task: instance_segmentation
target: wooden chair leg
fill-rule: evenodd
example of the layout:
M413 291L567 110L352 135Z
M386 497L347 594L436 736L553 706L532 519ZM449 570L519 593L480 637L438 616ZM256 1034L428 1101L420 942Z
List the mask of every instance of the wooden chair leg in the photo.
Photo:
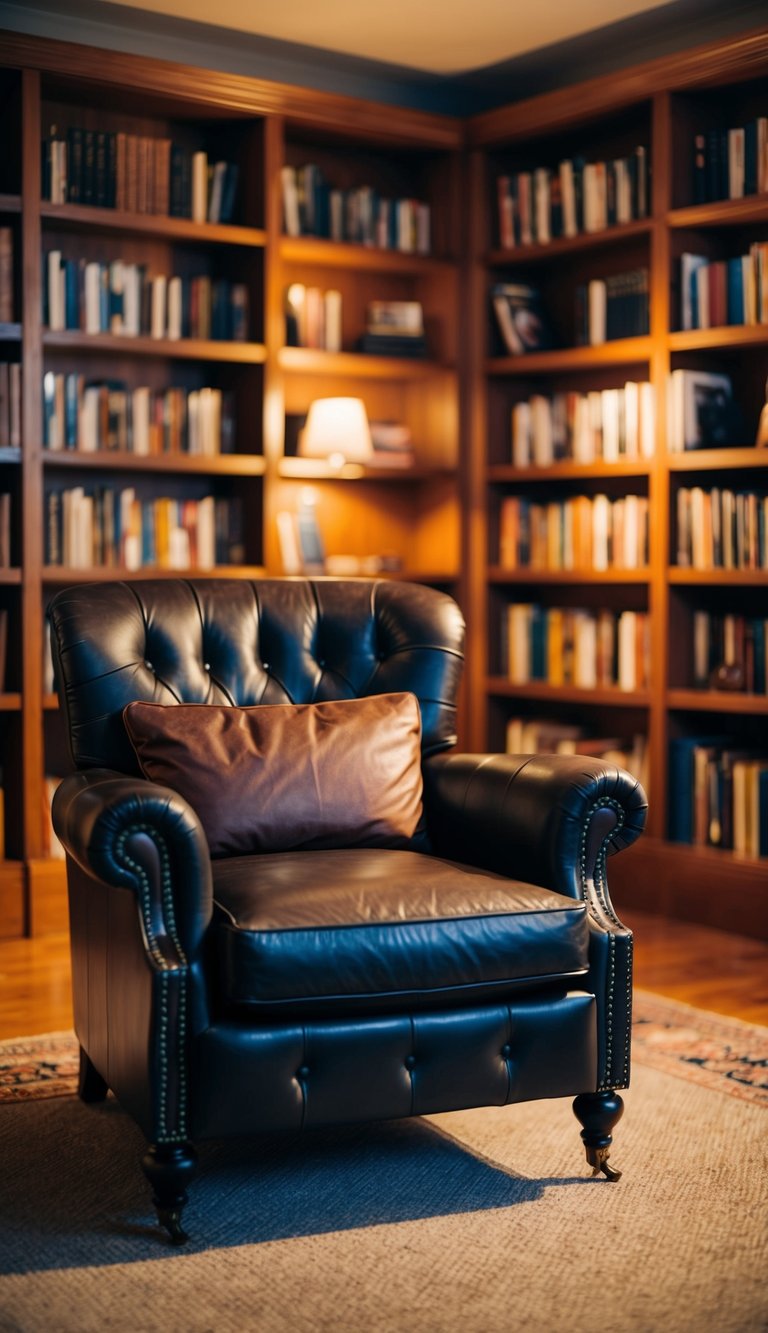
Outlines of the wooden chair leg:
M108 1091L108 1085L92 1063L81 1045L80 1050L80 1057L78 1087L78 1094L81 1100L87 1103L96 1103L104 1100Z
M150 1145L142 1161L143 1171L153 1190L153 1200L160 1224L167 1229L172 1245L182 1245L189 1239L181 1224L182 1211L188 1200L186 1186L196 1169L197 1158L191 1143Z
M593 1176L603 1173L609 1181L617 1181L623 1174L607 1164L612 1140L611 1131L623 1114L624 1104L620 1095L614 1091L578 1095L573 1104L574 1113L582 1125L581 1137L585 1145L587 1161L593 1169Z

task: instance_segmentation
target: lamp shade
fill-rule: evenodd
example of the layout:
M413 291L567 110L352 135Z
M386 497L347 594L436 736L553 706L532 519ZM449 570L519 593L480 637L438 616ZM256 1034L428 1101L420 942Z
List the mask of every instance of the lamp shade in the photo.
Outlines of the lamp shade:
M342 461L367 462L372 456L372 441L365 406L361 399L350 397L315 399L310 406L305 426L299 440L299 452L302 457L329 459L337 455Z

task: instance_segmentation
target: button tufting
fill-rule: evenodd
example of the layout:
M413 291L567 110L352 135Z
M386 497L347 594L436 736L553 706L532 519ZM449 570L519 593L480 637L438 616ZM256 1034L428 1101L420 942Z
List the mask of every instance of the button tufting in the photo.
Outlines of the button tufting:
M416 1064L416 1056L413 1054L409 1054L405 1059L405 1066L408 1070L412 1070Z
M309 1066L303 1065L298 1069L297 1074L297 1078L302 1081L304 1081L308 1078L309 1074Z
M154 672L154 667L151 661L145 659L144 663L144 667L150 671Z
M319 658L318 661L318 665L319 667L324 669L326 664L326 663L324 658Z
M267 662L262 662L262 669L267 673L270 669L270 664Z
M205 664L204 662L204 669L207 673L211 671L211 667L210 663L206 662Z
M508 1043L506 1043L502 1046L501 1051L502 1056L505 1060L509 1058L511 1054L511 1045Z

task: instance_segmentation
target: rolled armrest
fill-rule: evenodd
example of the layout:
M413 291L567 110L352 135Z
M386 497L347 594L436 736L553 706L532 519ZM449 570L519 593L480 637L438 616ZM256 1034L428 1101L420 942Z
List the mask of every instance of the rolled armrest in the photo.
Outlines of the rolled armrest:
M95 769L65 777L55 794L52 808L53 826L66 851L86 874L108 885L129 888L137 894L148 938L163 942L163 949L176 943L183 954L195 950L212 916L212 892L210 856L205 835L195 812L183 798L169 788L106 769Z
M604 858L634 842L644 827L647 805L643 787L625 771L612 764L576 755L473 755L451 754L431 757L424 765L425 799L428 827L435 852L442 855L579 898L596 895L604 910L610 911L604 883Z

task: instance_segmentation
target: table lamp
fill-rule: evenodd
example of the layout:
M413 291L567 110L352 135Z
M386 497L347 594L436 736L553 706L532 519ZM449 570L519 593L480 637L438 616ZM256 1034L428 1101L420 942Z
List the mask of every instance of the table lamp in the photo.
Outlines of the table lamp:
M311 403L304 428L300 435L298 448L300 457L322 459L333 465L341 466L346 462L364 463L370 461L373 450L370 430L364 403L361 399L350 397L335 397L315 400Z

